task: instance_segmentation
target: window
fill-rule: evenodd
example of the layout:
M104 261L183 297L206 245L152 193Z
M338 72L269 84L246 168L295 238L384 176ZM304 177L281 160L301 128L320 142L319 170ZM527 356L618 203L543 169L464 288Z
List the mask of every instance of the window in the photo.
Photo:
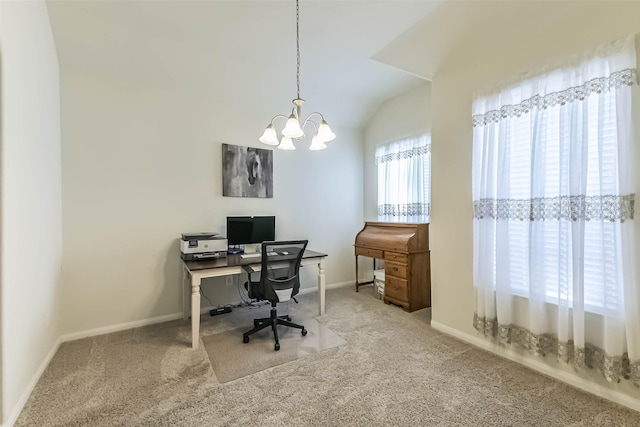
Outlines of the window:
M378 220L392 222L419 223L429 222L430 210L430 174L431 152L430 139L429 135L425 134L420 136L393 142L389 144L377 147L375 157L376 164L378 169Z
M537 354L555 354L563 361L572 360L576 367L592 366L600 369L609 381L630 377L640 384L640 324L637 303L640 291L635 271L634 230L634 207L636 183L634 175L631 102L637 87L636 54L634 36L567 60L564 64L546 67L543 73L473 100L473 163L475 328L487 335L495 337L502 343L517 343Z
M616 268L615 262L616 242L615 227L610 218L593 218L581 224L584 229L584 240L577 249L571 242L571 225L565 220L555 220L561 213L556 210L564 202L570 208L585 210L602 209L597 205L606 202L603 198L617 193L617 154L618 138L616 126L616 108L615 97L604 94L590 97L582 104L575 106L558 105L548 108L544 116L534 120L528 115L512 118L505 136L509 143L503 179L509 184L509 210L519 209L512 205L524 203L528 211L526 220L508 221L507 244L509 251L510 287L515 294L529 297L531 292L539 291L545 301L557 304L559 299L566 299L570 307L573 302L573 270L570 266L574 250L582 250L584 261L584 305L590 311L601 312L606 308L617 310L622 308L615 286ZM579 167L580 181L576 186L584 187L583 195L570 196L572 162L582 162L582 156L586 157L585 168ZM571 136L585 131L583 138L584 147L576 148ZM539 216L539 220L529 221L532 213ZM538 286L531 289L528 284L530 279ZM529 270L532 265L537 267L534 271ZM536 258L529 262L531 255Z

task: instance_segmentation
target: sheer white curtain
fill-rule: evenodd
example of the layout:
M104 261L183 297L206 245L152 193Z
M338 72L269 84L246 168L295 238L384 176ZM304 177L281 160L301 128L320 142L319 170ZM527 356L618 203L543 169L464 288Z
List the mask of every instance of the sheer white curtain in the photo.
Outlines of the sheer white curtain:
M431 152L430 138L428 134L418 136L390 143L376 148L375 160L378 170L378 220L390 222L423 223L429 222L430 206L430 174Z
M559 360L572 363L579 369L585 366L599 369L610 382L627 377L640 386L640 292L635 270L634 233L634 209L635 187L631 106L632 92L637 90L636 56L633 36L575 58L519 83L506 86L494 94L475 97L473 107L474 286L476 298L474 325L478 331L505 344L519 344L537 354L556 354Z

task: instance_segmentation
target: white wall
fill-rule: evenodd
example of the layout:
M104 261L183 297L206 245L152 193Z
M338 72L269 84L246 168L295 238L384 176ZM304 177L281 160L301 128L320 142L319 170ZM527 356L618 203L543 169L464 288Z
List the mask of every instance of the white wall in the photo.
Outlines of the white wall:
M2 388L2 421L11 423L16 417L56 344L59 333L59 302L61 253L61 180L59 67L46 5L43 1L0 3L0 38L2 105L2 160L1 167L2 209L1 238Z
M467 52L469 61L455 61L457 66L439 70L432 83L432 192L431 241L433 321L455 332L475 339L476 333L472 326L473 308L472 206L471 191L472 137L471 112L472 93L499 82L593 46L640 31L640 4L631 2L614 3L600 2L583 2L571 10L570 16L557 16L555 21L546 26L542 25L533 33L507 35L512 39L506 44L484 51L484 58L476 52ZM636 389L624 389L626 385L603 383L603 387L621 391L638 399L640 392ZM590 373L572 374L577 377L588 377ZM486 7L500 7L500 1ZM457 52L463 58L466 52Z
M62 68L63 187L64 237L63 294L64 308L63 333L72 333L178 313L181 309L181 266L178 239L181 233L212 230L225 234L226 215L275 215L277 239L307 238L311 249L327 253L326 276L328 284L354 280L353 237L362 225L362 138L358 133L338 128L333 130L338 136L325 151L309 152L307 140L294 152L274 151L274 197L270 199L222 197L221 143L268 148L257 141L269 119L279 111L261 112L259 103L240 104L231 99L197 99L163 88L154 91L107 76L74 69ZM226 287L224 279L216 279L202 288L214 305L239 301L237 287ZM307 268L302 287L316 287L317 269Z
M375 152L376 146L396 141L400 139L425 133L430 131L431 123L431 107L430 103L431 91L431 82L426 82L414 88L385 102L371 118L365 128L364 135L364 155L363 159L364 167L363 183L364 195L364 215L365 221L377 221L377 168L375 164Z

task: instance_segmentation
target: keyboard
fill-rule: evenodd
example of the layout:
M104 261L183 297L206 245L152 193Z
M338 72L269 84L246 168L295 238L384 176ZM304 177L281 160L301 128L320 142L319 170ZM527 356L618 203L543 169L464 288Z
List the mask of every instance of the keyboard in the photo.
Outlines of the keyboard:
M249 258L260 257L261 255L261 253L250 253L248 254L240 254L241 258Z
M247 258L260 257L261 255L261 253L250 253L248 254L240 254L241 258ZM270 256L274 256L278 254L275 252L268 252L267 255Z

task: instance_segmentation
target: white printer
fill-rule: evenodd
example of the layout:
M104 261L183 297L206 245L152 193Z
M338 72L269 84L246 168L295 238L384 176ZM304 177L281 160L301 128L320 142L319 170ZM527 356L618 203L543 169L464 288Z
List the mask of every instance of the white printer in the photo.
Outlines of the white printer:
M180 242L181 256L184 261L191 261L213 259L226 256L228 248L228 240L217 233L213 232L198 232L194 233L183 233Z

